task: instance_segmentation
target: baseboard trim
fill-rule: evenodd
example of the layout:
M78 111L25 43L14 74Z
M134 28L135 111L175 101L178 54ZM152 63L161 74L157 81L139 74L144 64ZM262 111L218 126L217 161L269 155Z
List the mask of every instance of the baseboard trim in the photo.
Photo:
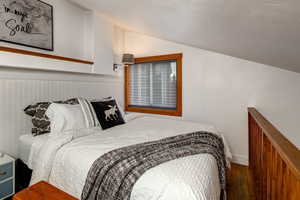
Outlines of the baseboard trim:
M234 156L233 154L232 162L238 164L248 166L249 164L248 157L241 155L235 154Z

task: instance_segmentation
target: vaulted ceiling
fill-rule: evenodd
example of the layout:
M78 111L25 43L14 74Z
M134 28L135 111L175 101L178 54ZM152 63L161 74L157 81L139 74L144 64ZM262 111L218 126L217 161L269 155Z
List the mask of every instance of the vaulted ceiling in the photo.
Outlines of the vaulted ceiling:
M144 33L153 36L184 44L233 56L293 71L300 72L300 0L188 0L72 0L86 7L97 10L109 16L123 25L132 30Z

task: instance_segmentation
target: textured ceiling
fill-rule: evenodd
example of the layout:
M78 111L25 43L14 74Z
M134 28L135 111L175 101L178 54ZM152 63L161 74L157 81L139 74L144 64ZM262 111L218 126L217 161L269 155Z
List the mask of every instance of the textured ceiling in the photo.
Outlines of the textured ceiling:
M270 65L293 71L300 72L300 0L188 0L71 0L83 6L99 11L110 17L121 24L132 30L176 42L237 57Z

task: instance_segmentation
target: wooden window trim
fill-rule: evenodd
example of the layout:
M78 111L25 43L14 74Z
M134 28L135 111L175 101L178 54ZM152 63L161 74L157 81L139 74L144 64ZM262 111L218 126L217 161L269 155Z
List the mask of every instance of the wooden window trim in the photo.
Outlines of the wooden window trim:
M175 60L176 60L177 66L177 89L176 110L161 109L149 108L144 108L128 106L130 105L130 92L129 94L130 88L130 65L126 66L125 69L125 111L132 112L138 112L143 113L156 114L174 116L182 116L182 57L183 57L182 53L178 53L180 54L173 54L156 56L146 57L135 58L135 63L142 63L154 61Z

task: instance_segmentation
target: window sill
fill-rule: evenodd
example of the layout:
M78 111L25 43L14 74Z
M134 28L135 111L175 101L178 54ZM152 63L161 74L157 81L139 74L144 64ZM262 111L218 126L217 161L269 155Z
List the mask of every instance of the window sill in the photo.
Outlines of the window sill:
M126 112L136 112L140 113L157 114L161 115L176 116L182 116L182 111L177 109L178 110L169 110L149 108L132 107L130 106L129 108L128 105L125 109Z

